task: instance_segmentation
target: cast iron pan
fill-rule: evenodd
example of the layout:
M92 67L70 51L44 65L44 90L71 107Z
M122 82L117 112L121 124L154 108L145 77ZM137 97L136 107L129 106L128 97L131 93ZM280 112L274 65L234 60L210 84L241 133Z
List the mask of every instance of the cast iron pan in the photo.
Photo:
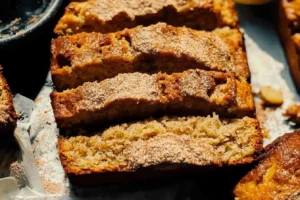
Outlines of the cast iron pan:
M63 1L64 0L0 0L0 48L9 47L14 47L23 43L31 39L32 40L36 36L38 36L37 32L41 33L44 26L47 26L47 23L54 17L57 12Z

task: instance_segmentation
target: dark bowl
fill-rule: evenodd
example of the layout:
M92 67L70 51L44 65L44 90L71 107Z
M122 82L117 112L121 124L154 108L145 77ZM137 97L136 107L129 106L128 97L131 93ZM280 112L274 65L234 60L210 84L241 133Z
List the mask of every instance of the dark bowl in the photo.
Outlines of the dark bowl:
M34 41L34 38L42 34L44 29L50 21L54 18L56 14L63 2L63 0L0 0L0 49L7 48L15 47L21 45L30 41Z

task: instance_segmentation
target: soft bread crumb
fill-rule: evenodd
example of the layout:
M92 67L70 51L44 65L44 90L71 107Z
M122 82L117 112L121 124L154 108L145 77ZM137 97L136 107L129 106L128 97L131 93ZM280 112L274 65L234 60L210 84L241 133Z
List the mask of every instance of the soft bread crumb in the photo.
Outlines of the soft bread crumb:
M209 117L164 117L156 120L152 119L128 124L124 124L110 127L102 132L94 133L93 136L79 136L67 138L60 137L58 144L60 157L63 165L67 173L78 174L84 174L105 172L112 171L130 171L141 167L154 166L163 163L182 163L202 166L211 165L233 165L239 163L247 163L252 161L254 155L262 146L262 137L257 120L247 117L240 119L221 119L216 115Z

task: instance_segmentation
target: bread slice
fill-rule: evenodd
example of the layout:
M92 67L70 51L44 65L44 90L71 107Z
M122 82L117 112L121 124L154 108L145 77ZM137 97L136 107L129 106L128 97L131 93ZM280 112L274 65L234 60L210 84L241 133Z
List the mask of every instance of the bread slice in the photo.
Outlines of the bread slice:
M181 72L187 69L194 68L227 72L234 72L239 78L250 79L250 74L244 47L243 36L239 30L226 28L216 30L214 33L202 31L197 31L182 27L178 28L161 23L147 27L139 27L110 34L105 35L97 33L83 33L70 36L63 36L52 40L51 50L52 54L51 70L52 78L57 90L69 89L74 88L88 81L99 81L113 77L120 73L142 72L151 73L156 73L161 71L166 73Z
M130 119L138 119L158 114L175 114L184 115L188 114L203 115L208 115L214 112L224 117L233 117L254 116L255 112L252 93L250 85L245 81L240 81L235 78L233 73L227 73L199 70L197 69L169 75L161 73L151 75L138 73L121 74L113 78L105 80L101 82L88 82L81 86L75 89L67 90L63 92L52 92L51 97L55 117L59 128L66 128L95 125L97 126Z
M290 120L300 124L300 103L299 105L295 104L293 105L292 105L288 108L284 114L284 116L288 117L289 119Z
M300 22L300 1L296 0L289 0L291 1L284 0L280 0L279 26L279 30L282 42L284 46L285 51L290 68L290 70L297 88L300 93Z
M242 179L235 187L234 192L237 200L271 200L275 199L282 200L295 200L300 198L300 131L295 131L297 132L287 134L277 139L272 143L266 147L260 158L259 164Z
M2 67L0 64L0 134L8 133L12 133L13 129L14 130L16 123L17 115L14 108L13 103L13 97L11 93L10 89L2 73Z
M127 177L126 181L130 181L140 175L143 177L153 178L160 170L164 175L168 171L191 166L200 167L205 167L229 165L238 165L251 163L262 148L262 135L260 130L258 120L247 117L240 119L221 119L216 115L204 117L195 116L183 117L165 117L158 119L147 119L147 120L113 126L101 132L94 133L89 136L85 136L83 132L73 133L81 135L69 137L59 137L58 144L60 159L65 171L69 176L71 183L78 185L83 185L96 184L114 181L118 181L122 178ZM149 173L151 177L147 176Z
M55 33L61 35L71 34L83 32L98 32L105 33L114 32L128 28L132 28L139 25L148 25L160 22L165 22L171 25L178 26L185 26L197 29L212 30L218 27L222 27L226 26L233 27L238 27L238 20L237 13L235 9L235 5L233 0L189 0L185 1L181 0L173 0L169 1L161 0L113 0L88 0L90 1L78 2L73 2L68 5L65 10L65 13L56 26L54 30Z

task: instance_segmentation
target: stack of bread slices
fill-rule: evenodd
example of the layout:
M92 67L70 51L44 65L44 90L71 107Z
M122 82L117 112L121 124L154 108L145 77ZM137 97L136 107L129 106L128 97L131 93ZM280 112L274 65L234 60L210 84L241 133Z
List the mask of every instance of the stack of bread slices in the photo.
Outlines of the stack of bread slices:
M52 55L51 72L55 88L51 95L53 109L57 124L61 134L58 141L59 154L62 164L72 183L79 185L90 185L104 182L150 178L189 169L242 165L251 163L262 148L262 136L259 124L255 116L255 108L250 83L250 74L244 44L243 35L239 28L238 18L233 0L113 0L90 0L70 3L55 28L58 37L52 40L51 51Z

